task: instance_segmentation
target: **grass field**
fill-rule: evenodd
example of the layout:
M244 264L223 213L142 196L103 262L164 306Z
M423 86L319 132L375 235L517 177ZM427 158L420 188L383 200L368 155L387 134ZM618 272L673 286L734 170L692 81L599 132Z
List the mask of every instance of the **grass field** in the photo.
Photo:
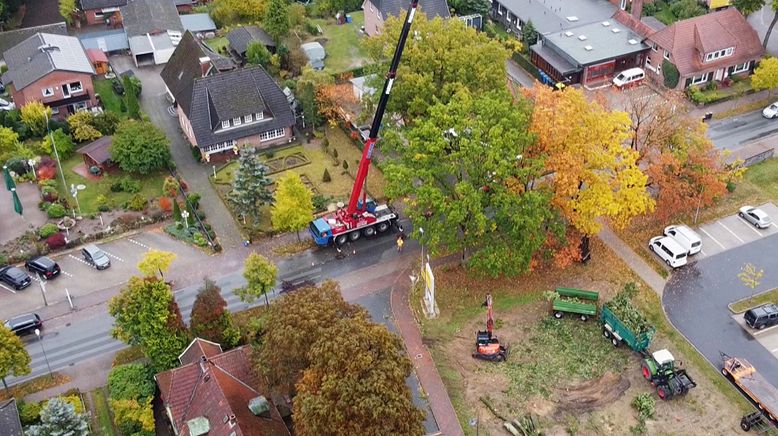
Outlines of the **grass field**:
M119 115L123 114L121 107L121 96L117 95L113 90L111 80L103 79L95 79L94 84L95 92L99 94L106 110L113 112Z
M742 313L751 308L769 303L778 303L778 288L776 288L753 296L749 298L744 299L734 302L729 305L729 309L734 313Z
M321 19L311 20L315 24L321 26L324 34L311 39L318 40L323 37L327 41L322 43L325 49L326 54L325 63L325 70L335 73L346 71L363 65L366 61L366 55L360 44L360 39L366 36L359 31L364 22L364 12L360 11L350 12L352 19L352 23L348 23L341 25L336 24L334 19Z
M107 395L104 388L99 388L89 392L93 409L93 413L91 417L92 421L92 427L96 434L104 436L113 436L117 435L116 429L114 427Z
M227 48L229 44L229 40L225 37L218 37L206 40L205 39L205 43L213 50L218 53L220 53Z

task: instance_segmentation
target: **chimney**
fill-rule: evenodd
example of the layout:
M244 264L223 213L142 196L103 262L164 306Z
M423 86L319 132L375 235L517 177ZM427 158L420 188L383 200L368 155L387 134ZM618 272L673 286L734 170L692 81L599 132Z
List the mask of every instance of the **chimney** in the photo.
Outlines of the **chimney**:
M207 366L207 359L204 355L200 357L199 366L200 364L201 372L203 373L207 372L208 367Z
M640 20L642 15L643 4L643 0L632 0L631 5L631 14L635 19Z
M201 77L206 77L210 71L211 67L212 67L211 62L209 57L205 56L199 58L199 61L201 69Z

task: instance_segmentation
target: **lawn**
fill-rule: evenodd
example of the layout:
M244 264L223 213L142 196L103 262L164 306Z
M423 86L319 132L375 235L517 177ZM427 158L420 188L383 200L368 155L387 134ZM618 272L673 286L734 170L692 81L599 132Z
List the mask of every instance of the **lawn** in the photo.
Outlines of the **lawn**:
M334 73L338 73L353 69L364 65L366 61L366 55L360 44L360 39L366 37L360 30L364 22L364 12L360 11L350 12L352 23L337 25L334 19L316 19L311 21L316 25L322 26L323 34L312 39L321 42L326 51L325 70ZM326 40L321 41L322 37Z
M729 305L729 309L734 313L741 313L751 308L769 303L778 303L778 288L777 288L755 295L752 297L744 299L734 302Z
M228 49L229 44L229 40L225 37L218 37L206 40L205 39L205 43L213 50L218 53L222 53Z
M112 81L105 79L95 79L94 84L95 92L100 95L102 101L106 110L113 112L119 115L123 114L121 107L121 97L115 93L112 87Z
M72 170L83 163L82 155L76 153L70 158L62 162L62 166L67 184L85 185L86 189L79 191L78 200L82 214L98 214L97 196L102 195L107 197L109 206L113 209L121 207L136 194L124 192L112 192L110 188L112 184L125 177L140 181L141 187L140 195L147 199L156 198L161 195L164 179L167 173L160 171L146 176L130 175L120 170L102 176L100 181L87 180ZM70 201L74 205L75 201Z
M114 427L107 396L104 388L98 388L88 393L91 398L92 410L92 427L95 431L95 433L105 436L113 436L117 434L116 430Z

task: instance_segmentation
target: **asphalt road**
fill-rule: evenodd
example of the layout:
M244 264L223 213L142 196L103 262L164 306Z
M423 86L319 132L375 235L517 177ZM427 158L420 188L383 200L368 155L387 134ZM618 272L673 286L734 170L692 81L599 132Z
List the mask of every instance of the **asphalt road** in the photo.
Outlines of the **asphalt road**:
M756 111L747 113L734 117L709 123L708 134L716 147L720 149L726 149L733 150L743 145L748 143L778 132L778 119L767 119L762 116L761 109Z
M666 312L671 321L715 367L721 368L720 351L732 356L745 357L773 385L778 386L778 365L775 357L731 318L727 305L732 302L778 286L778 257L777 253L778 235L772 235L709 257L703 258L675 272L664 290L663 303ZM736 275L747 261L764 270L764 275L759 286L753 291L745 286Z

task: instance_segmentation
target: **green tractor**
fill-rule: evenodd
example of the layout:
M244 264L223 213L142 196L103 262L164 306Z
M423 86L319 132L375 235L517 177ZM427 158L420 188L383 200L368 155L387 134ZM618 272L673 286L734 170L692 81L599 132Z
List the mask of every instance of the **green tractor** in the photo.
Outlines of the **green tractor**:
M685 369L680 369L676 368L674 356L667 350L663 349L646 355L642 363L642 374L652 385L656 387L657 395L663 400L668 400L676 396L680 396L685 395L688 391L697 386L693 379L688 375Z

